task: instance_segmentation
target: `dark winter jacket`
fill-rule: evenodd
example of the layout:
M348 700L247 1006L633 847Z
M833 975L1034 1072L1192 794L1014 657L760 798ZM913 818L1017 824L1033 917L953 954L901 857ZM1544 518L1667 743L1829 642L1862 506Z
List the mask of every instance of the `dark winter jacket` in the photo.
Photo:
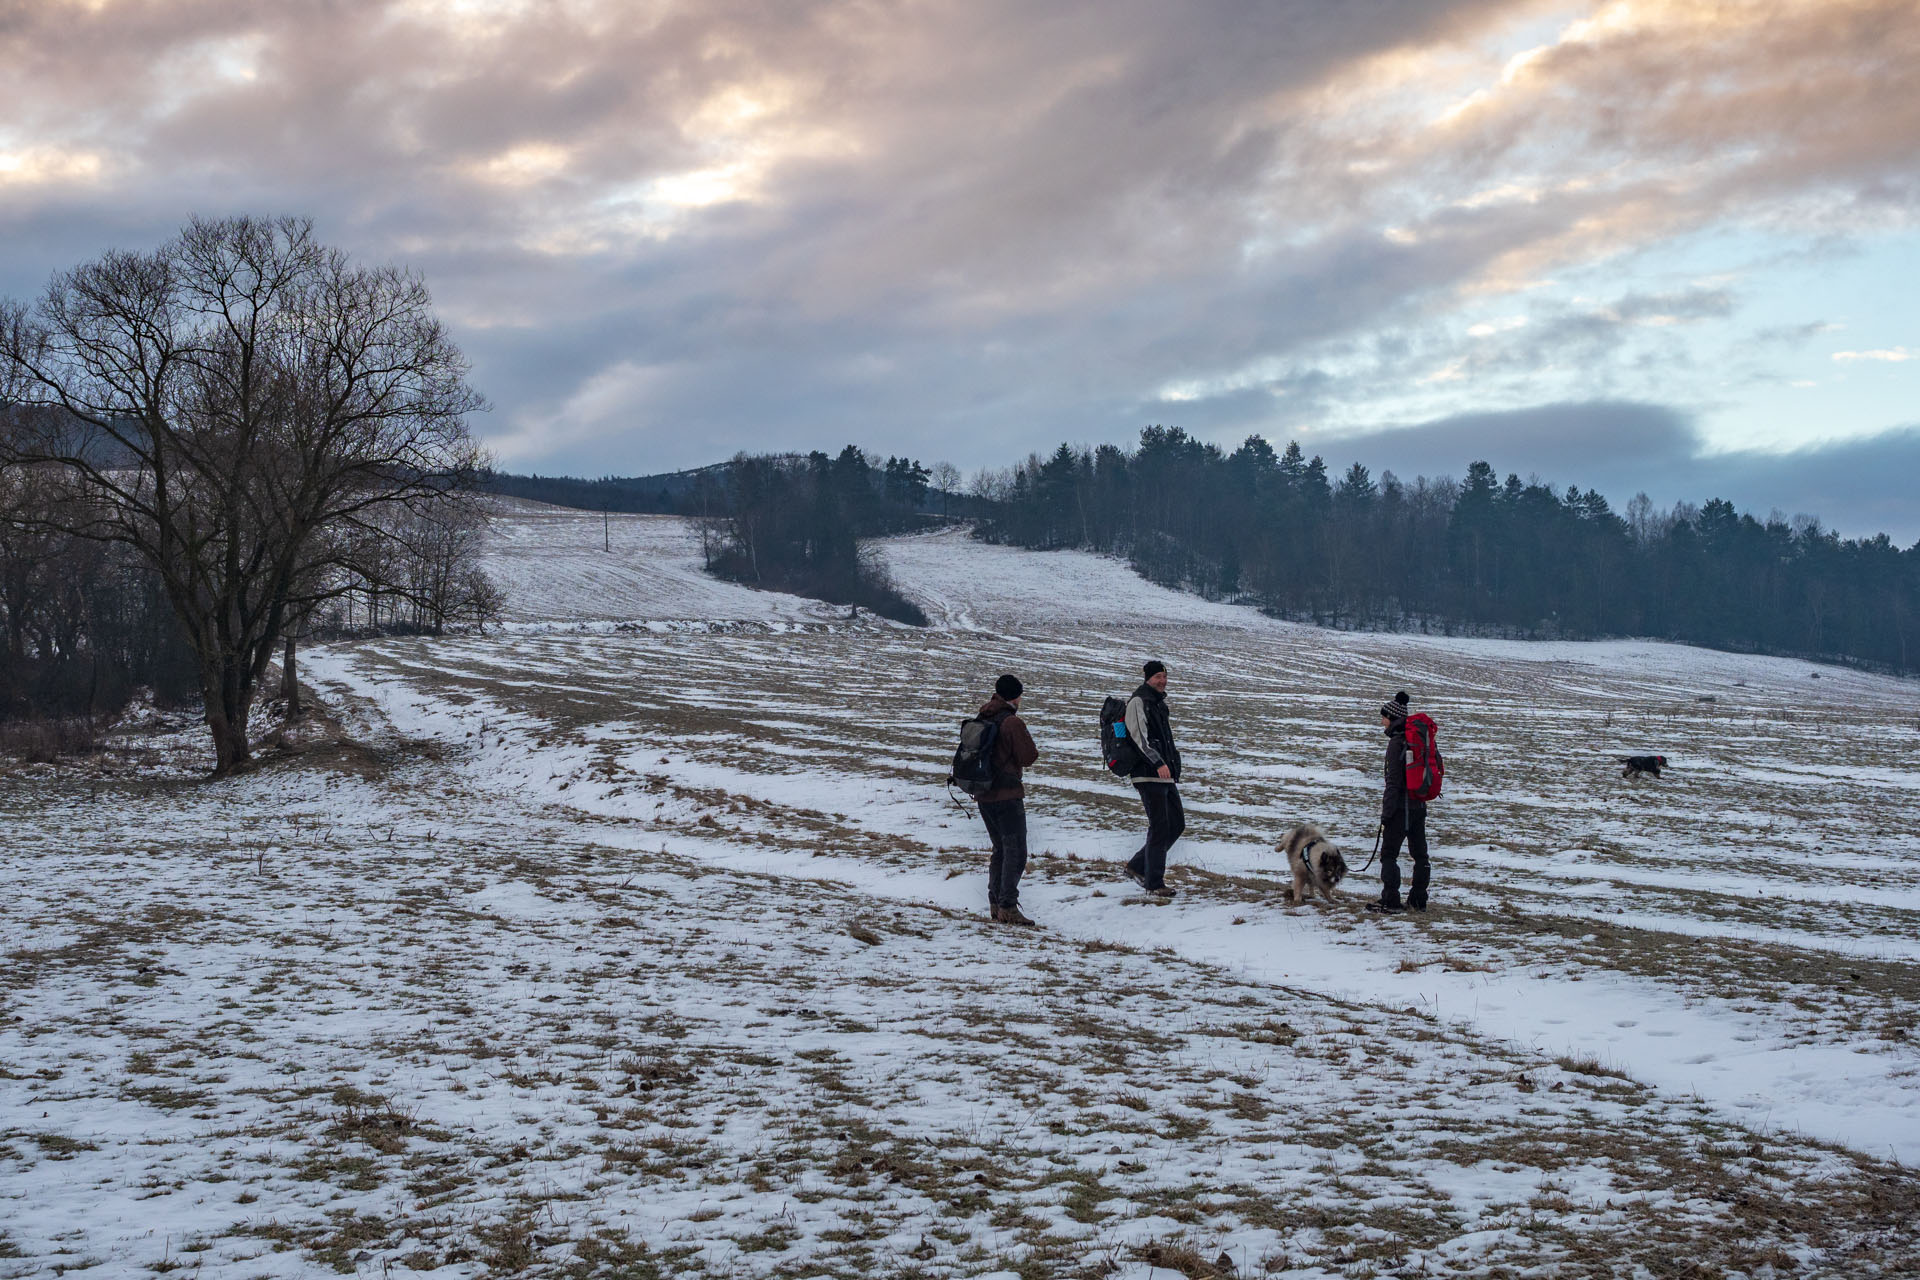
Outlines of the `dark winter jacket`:
M1171 730L1166 695L1150 684L1143 683L1130 698L1126 717L1129 734L1137 746L1136 765L1130 776L1136 784L1146 781L1159 781L1158 770L1162 764L1167 766L1175 783L1181 776L1180 756Z
M1005 700L996 694L978 711L981 718L999 720L998 734L992 752L993 788L976 798L979 804L986 804L1024 798L1023 770L1038 760L1037 748L1024 722Z
M1384 731L1388 739L1385 757L1385 784L1381 819L1384 824L1405 813L1425 812L1426 803L1409 798L1406 783L1406 760L1405 721L1396 719L1389 724Z

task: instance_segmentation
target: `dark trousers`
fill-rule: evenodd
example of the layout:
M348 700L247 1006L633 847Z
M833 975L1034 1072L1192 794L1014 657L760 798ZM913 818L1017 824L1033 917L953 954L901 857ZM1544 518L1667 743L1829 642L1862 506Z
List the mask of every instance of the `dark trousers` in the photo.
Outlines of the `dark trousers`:
M1028 860L1026 819L1023 798L979 804L979 810L991 841L992 851L989 867L988 899L991 907L1014 907L1018 905L1019 883Z
M1148 832L1145 843L1128 862L1128 869L1142 877L1148 890L1163 887L1168 851L1186 829L1184 810L1177 784L1153 782L1136 784L1148 821Z
M1398 853L1403 840L1413 861L1412 877L1407 896L1407 905L1420 909L1426 905L1430 874L1430 865L1425 828L1426 805L1411 801L1386 822L1382 839L1381 876L1383 887L1381 901L1389 905L1400 905Z

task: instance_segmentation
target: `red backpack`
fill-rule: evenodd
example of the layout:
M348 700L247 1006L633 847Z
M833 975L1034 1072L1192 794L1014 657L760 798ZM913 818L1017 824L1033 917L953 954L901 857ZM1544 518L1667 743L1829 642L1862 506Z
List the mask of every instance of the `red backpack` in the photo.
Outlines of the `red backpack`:
M1444 773L1444 763L1435 741L1437 726L1428 715L1421 713L1408 716L1405 721L1405 784L1408 797L1413 801L1427 802L1441 795Z

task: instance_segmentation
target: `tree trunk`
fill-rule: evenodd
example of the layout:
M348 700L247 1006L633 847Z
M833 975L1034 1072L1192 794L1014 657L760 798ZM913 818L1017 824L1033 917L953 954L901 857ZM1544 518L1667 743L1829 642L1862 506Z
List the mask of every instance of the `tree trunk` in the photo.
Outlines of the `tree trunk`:
M211 777L224 778L251 761L248 723L253 686L243 662L227 662L215 673L203 673L203 692L207 709L207 722L216 752L216 765Z
M220 712L209 712L208 724L216 752L216 766L211 776L216 779L228 776L251 760L250 749L244 725L236 727L232 719Z
M297 672L296 641L293 635L289 634L284 641L282 673L282 694L286 702L286 720L291 721L298 719L303 713Z

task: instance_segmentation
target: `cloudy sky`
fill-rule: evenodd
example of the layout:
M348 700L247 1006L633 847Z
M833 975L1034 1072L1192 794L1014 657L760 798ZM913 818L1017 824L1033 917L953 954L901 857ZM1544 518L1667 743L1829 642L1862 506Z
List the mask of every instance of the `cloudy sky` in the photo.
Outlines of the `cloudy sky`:
M476 423L505 468L591 475L666 470L750 450L859 445L977 468L1059 443L1129 442L1146 422L1175 425L1230 446L1251 432L1404 474L1461 473L1469 460L1607 492L1817 512L1843 531L1920 534L1920 8L1914 0L1340 0L1026 2L1022 0L0 0L0 294L33 294L54 270L116 247L153 246L191 214L306 212L333 243L423 271L495 408Z

